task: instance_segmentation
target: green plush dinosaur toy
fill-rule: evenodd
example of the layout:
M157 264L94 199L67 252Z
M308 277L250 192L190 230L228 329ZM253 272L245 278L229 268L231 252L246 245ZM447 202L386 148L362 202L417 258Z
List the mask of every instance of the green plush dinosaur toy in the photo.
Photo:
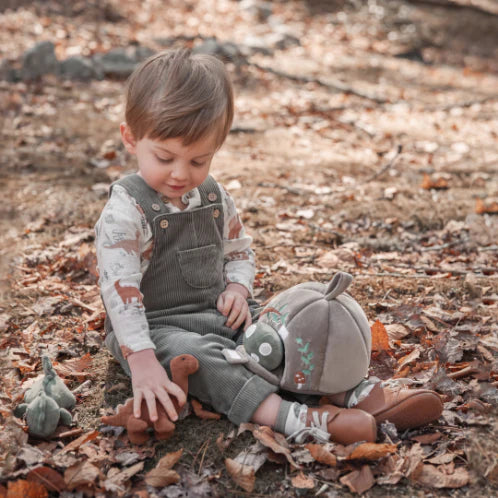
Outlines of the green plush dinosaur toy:
M40 392L44 392L50 397L55 400L59 407L67 409L71 409L76 405L76 400L74 396L55 371L48 356L44 355L42 357L42 366L45 376L34 383L32 387L27 390L24 396L25 403L29 404L39 396Z

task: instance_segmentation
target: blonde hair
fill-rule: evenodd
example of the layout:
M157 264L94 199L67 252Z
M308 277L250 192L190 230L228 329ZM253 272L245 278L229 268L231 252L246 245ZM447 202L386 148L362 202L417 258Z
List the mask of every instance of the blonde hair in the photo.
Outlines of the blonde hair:
M221 146L229 132L232 123L234 109L232 85L223 63L215 57L204 54L192 54L190 50L182 49L162 52L149 58L137 67L128 79L126 101L125 119L135 139L139 140L145 137L162 140L181 137L185 145L190 145L214 132L217 149Z

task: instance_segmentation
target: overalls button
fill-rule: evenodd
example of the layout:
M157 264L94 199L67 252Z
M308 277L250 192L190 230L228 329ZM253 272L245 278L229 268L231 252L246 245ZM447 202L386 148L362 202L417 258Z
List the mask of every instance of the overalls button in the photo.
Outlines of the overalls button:
M169 224L168 220L164 219L160 221L160 227L164 229L168 228Z
M155 203L151 205L151 208L155 211L159 211L160 209L160 205L156 203Z
M220 211L217 209L216 208L213 212L213 214L214 218L218 218L220 215Z
M208 200L212 202L216 201L217 199L217 195L213 192L212 192L208 194Z

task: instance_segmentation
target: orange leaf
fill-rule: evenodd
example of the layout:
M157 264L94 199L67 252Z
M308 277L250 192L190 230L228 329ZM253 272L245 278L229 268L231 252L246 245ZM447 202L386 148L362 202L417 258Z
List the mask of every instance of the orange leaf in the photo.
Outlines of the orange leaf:
M483 200L477 197L476 201L475 212L478 214L482 214L486 213L491 214L498 214L498 201L490 200Z
M449 188L448 182L445 178L437 176L432 177L425 173L424 172L423 180L421 186L424 189L445 189Z
M375 481L371 470L368 465L364 465L360 470L356 470L344 476L340 479L341 484L348 486L351 491L361 494L369 489L374 485Z
M348 457L347 459L350 460L362 459L367 460L377 460L397 451L397 446L393 444L363 443L356 447Z
M305 445L305 446L310 452L313 458L317 461L331 466L335 466L337 462L336 456L332 453L326 449L324 445L310 443Z
M63 448L59 454L62 454L67 452L72 451L78 448L87 442L96 439L100 433L96 430L84 434L67 445Z
M231 477L234 482L239 486L246 491L250 493L253 491L255 483L255 471L254 467L242 464L232 459L228 458L224 460L227 471Z
M180 478L177 472L171 469L178 461L181 457L183 452L183 448L175 452L170 452L160 459L155 468L146 474L145 478L145 482L150 485L156 487L162 487L179 482Z
M29 472L26 479L32 482L36 482L45 486L49 491L54 492L60 493L66 489L66 484L64 480L63 476L53 469L45 466L41 466L36 468Z
M9 481L7 491L6 498L48 498L48 493L45 487L41 484L37 482L31 482L24 480L20 479L16 481Z
M383 324L378 320L371 326L372 340L372 351L386 351L390 349L387 332Z
M278 454L283 454L287 458L288 462L296 468L301 468L294 460L291 455L289 448L284 447L276 441L274 432L270 428L266 426L261 426L256 428L253 432L253 436L258 440L265 446L269 448L274 452Z
M307 476L304 475L303 472L299 472L299 474L293 477L291 480L292 485L296 488L303 489L313 489L315 485L314 481L311 477Z
M218 420L222 417L221 416L220 414L204 410L200 402L192 398L191 402L194 412L197 417L201 419L212 420Z

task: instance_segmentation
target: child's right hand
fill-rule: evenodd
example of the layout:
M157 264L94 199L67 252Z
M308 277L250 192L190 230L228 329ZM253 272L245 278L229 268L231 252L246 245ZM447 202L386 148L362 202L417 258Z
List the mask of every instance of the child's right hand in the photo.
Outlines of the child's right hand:
M142 399L146 402L150 418L153 423L158 419L156 403L156 399L161 403L170 419L175 422L178 418L177 413L173 405L170 395L174 396L177 400L180 407L184 405L186 401L186 395L181 388L170 380L165 370L156 357L153 349L147 349L132 353L127 358L132 375L132 383L134 399L133 408L135 418L140 418Z

